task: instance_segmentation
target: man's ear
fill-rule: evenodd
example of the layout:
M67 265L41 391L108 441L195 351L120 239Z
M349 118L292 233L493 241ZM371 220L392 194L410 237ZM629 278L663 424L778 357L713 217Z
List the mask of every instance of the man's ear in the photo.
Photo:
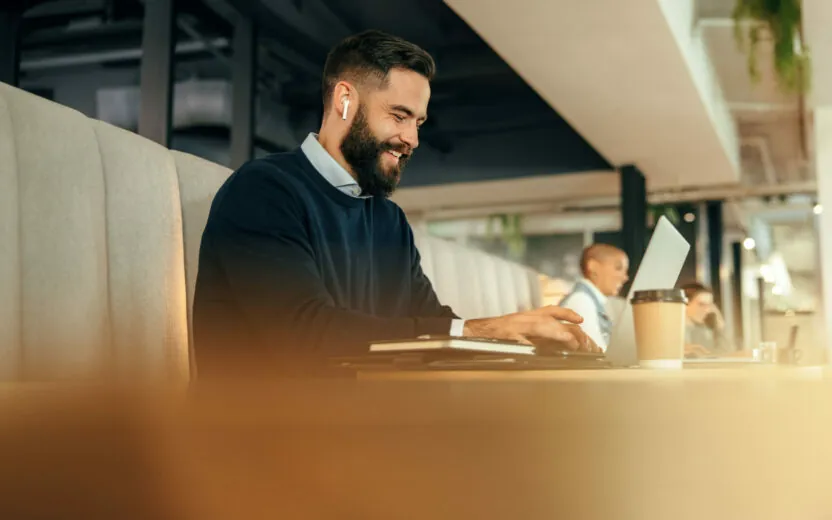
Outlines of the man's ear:
M591 258L587 260L586 266L587 270L586 276L589 278L591 274L598 271L599 265L599 260L595 258Z
M341 81L334 87L332 100L330 100L335 111L340 119L345 120L349 118L350 114L354 113L358 104L358 92L351 84L345 81Z

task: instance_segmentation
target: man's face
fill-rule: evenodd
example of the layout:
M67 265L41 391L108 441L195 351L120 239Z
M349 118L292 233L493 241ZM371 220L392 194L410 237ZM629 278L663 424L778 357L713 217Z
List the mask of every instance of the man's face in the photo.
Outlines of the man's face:
M418 145L418 130L425 120L430 93L429 81L419 74L408 70L396 69L389 71L387 87L365 91L347 134L340 146L342 154L355 173L362 192L367 195L389 197L399 183L402 170Z
M606 256L602 259L597 261L592 267L592 271L596 274L596 279L593 281L600 291L607 296L615 296L619 294L623 285L629 280L628 275L629 263L626 254L618 252Z

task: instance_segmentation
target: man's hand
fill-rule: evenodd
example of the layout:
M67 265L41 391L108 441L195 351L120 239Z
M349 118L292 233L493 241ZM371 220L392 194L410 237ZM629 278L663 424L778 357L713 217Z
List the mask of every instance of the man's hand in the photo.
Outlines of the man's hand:
M724 318L721 312L718 307L714 304L711 308L711 314L713 314L714 326L715 330L723 330L725 327L725 323Z
M555 306L547 306L538 309L491 318L466 320L463 335L467 337L477 337L501 340L515 341L527 344L533 344L539 341L548 344L555 343L567 350L597 352L602 350L583 331L579 326L583 318L571 310Z
M685 344L684 351L685 357L695 358L707 356L711 353L703 346L696 344Z

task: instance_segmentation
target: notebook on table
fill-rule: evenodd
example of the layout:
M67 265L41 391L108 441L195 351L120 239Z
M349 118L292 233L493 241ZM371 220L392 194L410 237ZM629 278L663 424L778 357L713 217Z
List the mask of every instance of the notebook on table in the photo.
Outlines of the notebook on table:
M535 347L515 342L494 340L482 338L465 338L446 336L430 336L407 340L389 341L381 341L370 344L369 354L417 352L425 353L432 352L461 352L491 354L526 355L535 355Z
M682 362L686 365L704 365L717 364L721 365L728 364L762 364L759 360L748 357L735 357L725 356L721 357L715 356L704 356L706 357L694 358L687 358Z
M332 359L339 367L363 370L383 369L410 370L519 370L607 368L608 364L603 359L603 353L598 353L546 350L542 353L538 348L517 342L477 338L464 338L445 336L433 336L410 340L382 341L371 344L367 355Z

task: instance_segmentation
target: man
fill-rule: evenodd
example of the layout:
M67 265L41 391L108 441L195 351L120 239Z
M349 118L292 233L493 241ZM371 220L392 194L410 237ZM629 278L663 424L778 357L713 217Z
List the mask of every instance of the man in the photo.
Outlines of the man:
M422 268L404 212L387 198L395 190L405 165L419 145L418 130L425 120L435 66L429 54L411 43L375 30L345 39L330 52L325 65L323 83L324 116L319 133L310 135L298 150L247 162L226 181L214 199L202 240L194 308L196 368L203 374L209 364L223 372L229 360L288 367L332 356L364 353L371 341L413 338L424 334L467 336L526 341L533 336L559 341L568 349L591 349L595 347L577 325L582 319L571 311L552 307L494 318L463 321L439 301Z
M560 305L576 312L584 318L581 328L589 335L602 350L606 351L612 330L612 322L606 310L608 298L616 296L620 293L622 287L628 280L629 259L625 252L614 246L599 243L591 245L584 249L580 263L583 278L577 282L571 293L566 296Z

